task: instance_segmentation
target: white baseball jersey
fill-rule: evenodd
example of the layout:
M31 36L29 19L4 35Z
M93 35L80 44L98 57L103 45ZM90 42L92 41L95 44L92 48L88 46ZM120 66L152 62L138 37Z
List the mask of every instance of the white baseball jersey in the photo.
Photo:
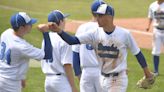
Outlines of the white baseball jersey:
M152 3L149 8L148 17L152 19L153 19L154 23L153 24L154 27L158 27L164 29L164 1L163 3L159 5L157 1L156 1Z
M107 73L119 72L123 71L127 69L127 49L129 48L134 55L138 54L140 50L137 46L136 42L134 40L129 31L123 28L117 26L113 32L109 35L108 34L104 32L102 28L96 28L94 31L90 32L80 35L77 36L81 44L82 43L89 43L93 45L96 50L96 52L98 56L99 61L101 61L103 62L102 67L102 72Z
M96 56L95 50L91 44L83 44L79 45L75 45L73 46L73 50L74 52L78 52L80 56L80 63L82 68L82 72L80 82L80 92L101 92L100 81L99 83L100 76L99 78L100 74L100 67L99 67L100 65L97 59L97 54ZM98 27L98 23L96 22L87 22L87 23L80 25L76 33L76 37L77 36L84 33L84 34L89 31L93 29Z
M153 45L152 43L153 47L152 52L153 55L158 55L156 56L160 55L161 51L161 47L163 43L164 45L164 2L160 4L159 5L157 1L156 1L152 3L149 8L148 17L152 19L153 19L153 28L154 26L153 33L154 33L153 38Z
M45 54L44 52L45 51L34 47L23 39L19 37L14 34L14 30L12 29L7 29L6 31L2 33L1 37L0 58L0 77L7 78L5 79L17 80L21 80L25 78L25 75L28 69L29 61L30 57L31 58L39 60L43 59Z
M54 75L59 73L64 74L65 74L65 71L63 66L65 65L63 64L72 64L72 53L71 46L66 43L67 42L64 42L58 34L53 32L50 32L49 34L53 49L52 54L53 52L53 60L52 62L48 62L44 60L42 60L41 65L43 73L45 73L47 75L51 75L55 74ZM44 42L42 45L43 49L44 47Z
M57 33L51 32L49 34L51 43L53 48L52 54L53 58L53 60L51 61L42 60L41 63L42 70L45 75L46 73L45 86L45 92L72 92L72 90L68 80L66 76L66 73L64 68L64 64L72 64L72 53L71 46L69 45L61 39L61 38ZM44 42L42 45L43 49L44 47Z
M97 57L95 53L95 50L94 50L92 45L90 44L83 44L79 45L75 45L73 46L73 50L74 52L78 52L79 53L80 51L80 63L82 67L95 67L99 66L99 62L97 61ZM92 28L97 28L98 26L97 22L88 22L84 24L79 27L76 33L76 37L77 36L84 33L89 32L87 31L94 29Z

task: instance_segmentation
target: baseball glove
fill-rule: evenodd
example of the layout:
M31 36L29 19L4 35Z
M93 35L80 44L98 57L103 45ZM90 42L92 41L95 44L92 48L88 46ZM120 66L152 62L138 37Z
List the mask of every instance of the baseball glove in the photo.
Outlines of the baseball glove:
M148 89L152 88L152 84L153 85L155 81L155 77L154 74L152 78L146 78L144 77L137 82L137 86L140 88Z

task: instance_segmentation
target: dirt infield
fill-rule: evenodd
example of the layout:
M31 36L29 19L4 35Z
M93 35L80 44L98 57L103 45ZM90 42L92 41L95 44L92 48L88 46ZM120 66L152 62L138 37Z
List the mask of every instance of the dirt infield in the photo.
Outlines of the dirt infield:
M115 19L114 23L119 26L129 29L132 33L132 34L136 40L138 45L140 46L138 47L150 49L152 48L152 27L151 30L148 32L145 31L145 30L147 26L147 19L145 18L138 18L132 19L133 18L129 19ZM75 32L79 25L86 22L87 21L80 21L68 20L68 22L66 24L66 30L71 32Z

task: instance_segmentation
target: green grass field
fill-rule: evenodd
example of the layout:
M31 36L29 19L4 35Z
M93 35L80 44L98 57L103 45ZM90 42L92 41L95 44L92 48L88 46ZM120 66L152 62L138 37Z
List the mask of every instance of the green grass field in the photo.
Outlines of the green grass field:
M16 12L20 11L24 11L28 13L33 17L37 18L39 20L38 23L43 23L47 21L47 16L49 12L55 9L58 9L66 13L68 13L72 15L68 18L74 20L86 20L90 19L91 16L90 11L90 5L93 0L0 0L0 33L1 33L6 29L10 27L9 20L10 20L10 16ZM147 12L149 4L155 0L104 0L107 2L111 4L115 9L115 17L118 18L132 18L143 17L147 17ZM164 78L164 67L161 66L164 65L164 57L163 53L161 56L160 69L160 76L156 79L156 83L152 89L145 90L137 88L135 84L142 76L143 74L142 70L136 60L135 57L130 54L128 56L129 81L128 90L127 92L163 92L164 88L163 89L164 84L164 80L161 78ZM29 71L27 75L27 87L22 91L25 92L44 92L44 76L39 67L30 67ZM36 29L36 25L34 25L34 30L28 35L24 38L27 40L35 46L40 47L42 38L42 35ZM147 60L151 70L153 69L152 62L151 52L152 51L143 49L143 52ZM32 63L33 66L39 66L37 62L37 64ZM76 81L77 86L78 85L78 81Z

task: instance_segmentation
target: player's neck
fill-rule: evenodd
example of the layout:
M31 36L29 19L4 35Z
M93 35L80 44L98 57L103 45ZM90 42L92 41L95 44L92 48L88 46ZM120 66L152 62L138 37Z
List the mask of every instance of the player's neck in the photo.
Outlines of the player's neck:
M93 22L97 22L96 18L94 17L93 16L91 21Z
M115 25L109 25L105 27L103 27L103 28L105 32L113 32L115 29Z
M158 0L158 2L157 0L158 4L162 4L164 1L164 0Z
M13 33L15 34L15 35L21 38L23 38L24 35L25 34L20 31L17 31Z

